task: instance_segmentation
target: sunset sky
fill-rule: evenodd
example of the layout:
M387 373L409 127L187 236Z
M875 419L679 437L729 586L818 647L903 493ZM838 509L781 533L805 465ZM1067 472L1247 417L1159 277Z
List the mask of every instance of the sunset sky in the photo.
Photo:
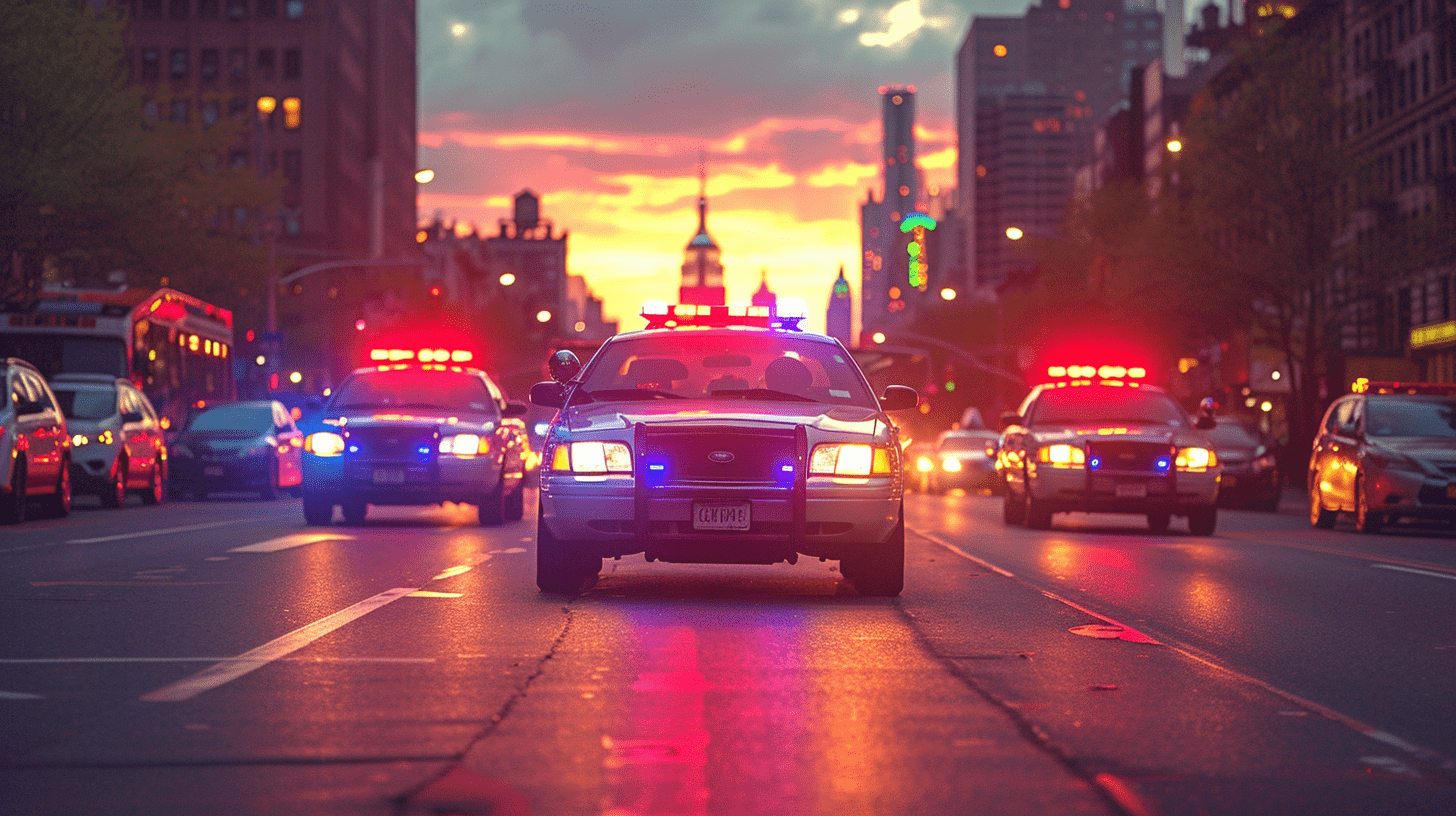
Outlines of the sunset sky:
M419 216L467 222L492 232L519 190L530 188L542 197L542 215L568 231L568 271L582 275L624 329L641 328L635 315L642 300L675 300L684 247L695 231L699 153L707 152L710 233L721 247L729 303L747 302L763 271L779 296L804 298L810 309L809 327L821 331L829 289L842 263L858 297L858 207L871 187L879 192L880 111L877 87L888 83L917 86L917 160L931 184L954 185L953 59L973 14L1023 14L1027 0L598 0L582 3L539 0L420 0L420 163L438 174L419 194Z

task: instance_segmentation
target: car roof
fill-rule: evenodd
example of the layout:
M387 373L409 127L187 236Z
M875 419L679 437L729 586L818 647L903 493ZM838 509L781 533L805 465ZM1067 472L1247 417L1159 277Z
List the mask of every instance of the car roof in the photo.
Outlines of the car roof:
M50 378L51 385L76 385L80 384L104 386L115 386L122 382L130 382L122 378L118 378L111 375L91 373L61 373Z

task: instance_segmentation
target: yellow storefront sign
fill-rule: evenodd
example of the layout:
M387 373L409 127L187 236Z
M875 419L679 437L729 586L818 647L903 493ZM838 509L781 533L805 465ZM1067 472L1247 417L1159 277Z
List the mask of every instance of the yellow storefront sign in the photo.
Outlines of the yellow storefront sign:
M1410 333L1410 345L1412 349L1417 349L1444 344L1456 341L1456 320L1413 327Z

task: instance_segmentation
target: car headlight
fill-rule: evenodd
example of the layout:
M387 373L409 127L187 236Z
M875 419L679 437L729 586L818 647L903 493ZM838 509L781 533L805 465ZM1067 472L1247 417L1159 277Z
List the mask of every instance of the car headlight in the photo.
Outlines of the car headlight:
M1067 444L1053 444L1040 447L1037 452L1037 461L1054 467L1067 468L1085 465L1086 459L1085 451L1079 447Z
M1174 464L1179 471L1194 472L1203 472L1217 465L1217 457L1215 451L1205 448L1197 447L1178 448L1175 457Z
M916 462L916 467L919 472L928 472L934 469L934 464L931 458L926 456L920 456Z
M556 446L553 453L551 470L586 474L631 473L633 469L632 455L629 447L625 443L615 442L589 441L585 442L573 442Z
M74 434L71 439L71 445L74 447L79 447L87 445L91 442L85 434Z
M490 447L490 438L471 433L464 433L442 436L438 445L438 453L467 458L477 455L489 453Z
M891 470L889 448L859 443L825 443L816 445L811 455L809 475L822 475L867 477L873 474L889 474Z
M340 455L345 449L345 441L341 435L331 432L317 432L308 435L304 441L304 450L318 456L330 457Z
M944 471L954 473L962 471L962 464L959 459L952 457L947 457L942 459L941 466Z

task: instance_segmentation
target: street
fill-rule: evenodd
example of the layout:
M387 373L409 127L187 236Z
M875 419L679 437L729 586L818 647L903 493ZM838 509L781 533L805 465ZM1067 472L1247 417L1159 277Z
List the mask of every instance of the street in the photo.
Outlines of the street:
M1159 536L1139 516L1059 515L1047 533L1003 525L998 497L907 495L907 586L899 599L865 599L841 585L835 563L742 567L608 561L598 585L576 598L538 594L534 582L535 492L527 492L526 521L478 527L474 507L372 508L365 526L304 527L299 501L257 502L248 495L109 511L81 498L69 518L0 529L5 630L0 645L0 776L7 814L1129 814L1438 814L1456 810L1456 533L1450 527L1398 525L1379 536L1311 529L1300 495L1287 491L1281 514L1223 510L1215 537L1191 537L1181 519Z

